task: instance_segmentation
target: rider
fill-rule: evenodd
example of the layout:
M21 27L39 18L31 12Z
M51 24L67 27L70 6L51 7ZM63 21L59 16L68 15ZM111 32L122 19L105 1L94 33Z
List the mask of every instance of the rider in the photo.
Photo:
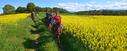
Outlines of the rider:
M55 21L54 28L55 26L55 33L56 33L58 28L61 24L61 17L58 12L55 12L55 16L53 18Z
M55 21L54 28L54 32L57 38L58 42L59 44L60 42L61 34L63 33L64 29L61 23L61 15L60 17L59 12L55 12L55 16L53 18Z
M35 12L31 12L31 18L33 21L34 23L35 21L35 16L36 16Z
M55 14L53 10L51 12L50 10L50 15L48 21L49 19L48 23L49 22L48 26L51 31L54 30L51 28L53 28L55 21L54 20Z
M46 15L45 20L47 25L49 25L50 24L51 16L52 18L51 11L47 10L46 13Z

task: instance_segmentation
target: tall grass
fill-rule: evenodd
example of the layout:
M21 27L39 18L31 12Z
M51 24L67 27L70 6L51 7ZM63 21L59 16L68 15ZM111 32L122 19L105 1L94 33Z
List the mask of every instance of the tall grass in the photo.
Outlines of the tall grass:
M25 51L24 45L25 46L23 43L25 42L27 38L31 38L32 36L29 31L30 31L31 26L30 28L31 24L32 26L32 20L31 22L30 18L26 19L24 19L20 20L15 23L10 24L12 23L8 24L0 24L0 51Z

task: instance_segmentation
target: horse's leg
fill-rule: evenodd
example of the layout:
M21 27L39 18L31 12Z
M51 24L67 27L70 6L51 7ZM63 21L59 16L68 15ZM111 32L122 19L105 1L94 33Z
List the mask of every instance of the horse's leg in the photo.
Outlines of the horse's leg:
M49 26L48 26L50 31L52 31L52 25L50 23Z
M60 37L58 33L58 43L60 43Z
M64 26L60 25L59 30L59 41L60 43L61 36L63 32L63 27Z
M57 34L58 38L58 42L60 43L60 38L61 32L61 28L59 26L58 31L58 36Z

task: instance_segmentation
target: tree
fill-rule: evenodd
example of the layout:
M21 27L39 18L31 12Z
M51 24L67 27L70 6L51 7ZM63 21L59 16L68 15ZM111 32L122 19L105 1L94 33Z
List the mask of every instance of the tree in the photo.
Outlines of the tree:
M44 10L40 7L38 6L35 8L36 12L42 12Z
M53 10L57 12L64 13L69 13L69 11L65 10L66 9L54 7Z
M21 7L21 6L17 8L16 11L18 13L25 13L26 9L25 7Z
M52 11L52 8L48 7L44 7L43 9L42 7L43 12Z
M35 11L35 7L36 7L34 3L31 2L27 4L27 10L28 12L32 12Z
M62 13L69 13L69 11L65 10L67 9L59 8L59 12Z
M4 14L16 13L15 12L15 7L11 5L8 4L4 6L3 9Z
M53 11L58 12L59 12L59 8L55 7L54 6Z

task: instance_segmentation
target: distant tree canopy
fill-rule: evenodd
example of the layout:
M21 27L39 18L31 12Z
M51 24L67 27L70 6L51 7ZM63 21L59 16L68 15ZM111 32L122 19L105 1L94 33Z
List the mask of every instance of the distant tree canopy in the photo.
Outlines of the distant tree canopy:
M18 7L15 11L15 7L11 5L8 4L3 7L3 10L4 14L15 13L15 12L18 13L27 13L25 12L30 13L34 11L35 12L45 12L50 11L62 13L68 13L66 14L70 13L69 14L71 13L72 15L72 13L65 9L56 7L50 8L52 7L43 7L37 6L33 3L31 2L29 3L28 3L26 7L20 7L22 6ZM127 10L90 10L88 11L83 11L73 12L73 14L83 15L127 15Z
M37 12L43 11L43 9L41 7L37 6L35 8L36 13Z
M34 11L35 12L41 12L54 11L59 11L61 13L69 13L69 11L65 10L66 9L56 7L52 8L48 7L43 7L37 6L33 3L32 2L28 3L26 7L22 7L22 6L17 7L16 11L15 9L16 8L10 5L5 5L3 9L4 13L4 14L9 13L16 13L14 12L19 13L30 13Z
M69 11L65 10L66 9L54 7L53 10L61 13L69 13Z
M40 12L43 12L52 11L52 8L48 7L44 7L40 9Z
M17 8L16 11L18 13L22 13L26 12L26 8L25 7L21 7L21 6Z
M35 11L36 6L35 5L35 4L31 2L27 4L27 11L30 12Z
M35 8L37 12L45 12L49 11L52 12L50 11L57 12L64 13L68 13L70 12L62 8L52 7L54 8L47 7L43 7L43 8L38 6Z
M8 4L4 6L3 9L4 14L16 13L15 12L15 7L11 5Z
M127 10L91 10L89 11L83 11L75 12L75 14L82 15L127 15Z

